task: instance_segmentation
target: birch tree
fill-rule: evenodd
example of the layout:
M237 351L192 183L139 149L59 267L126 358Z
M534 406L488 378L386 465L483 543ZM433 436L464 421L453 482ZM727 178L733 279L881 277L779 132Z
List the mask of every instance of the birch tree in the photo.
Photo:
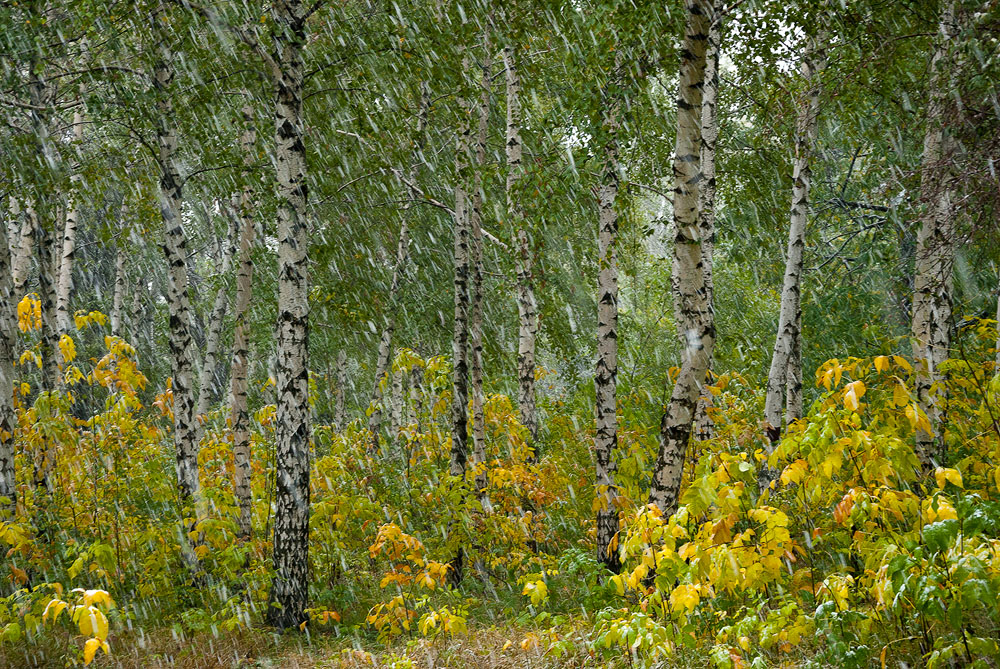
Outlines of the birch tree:
M17 504L14 434L17 422L14 401L14 361L17 332L16 307L18 299L14 291L11 250L9 245L7 221L0 221L0 518L7 519L13 517Z
M695 409L707 371L715 339L714 317L708 292L701 245L703 233L698 216L699 187L702 177L700 166L702 88L704 83L708 35L713 11L713 0L689 0L686 4L685 31L681 57L677 111L677 130L675 143L673 216L674 222L673 270L674 274L674 309L676 323L685 326L682 364L660 427L660 445L651 485L650 500L666 516L676 511L686 450L692 430Z
M195 347L191 332L191 306L189 290L187 241L182 222L182 182L177 163L178 139L173 102L172 84L174 79L173 56L166 36L161 34L158 57L153 68L153 86L156 104L157 163L160 171L159 197L164 229L163 248L168 267L167 298L169 313L169 342L171 358L174 428L173 437L176 457L178 485L182 507L188 507L195 503L199 494L198 448L200 435L195 418ZM153 15L154 22L159 22L159 15Z
M379 432L381 428L383 396L390 381L392 357L392 345L402 283L405 275L409 258L410 237L409 228L409 215L404 213L401 220L395 262L389 292L390 300L381 337L377 356L376 369L369 420L370 449L373 453L379 449ZM430 103L429 90L425 83L421 83L417 113L414 163L408 175L408 188L416 199L416 182L419 164L423 160L422 153Z
M699 190L698 216L701 239L702 259L707 299L714 312L714 296L713 263L715 235L715 203L716 183L715 152L719 133L718 122L717 99L719 83L719 61L722 13L716 10L711 19L706 50L706 63L701 116L702 136L700 157L701 161L702 179ZM712 403L711 394L705 393L699 399L696 411L697 439L704 441L714 437L714 425L707 411ZM711 369L712 359L710 355L708 364Z
M475 487L481 497L488 483L488 474L486 470L486 439L484 414L483 361L483 243L482 216L484 195L483 172L486 168L486 156L489 118L490 78L492 64L489 21L484 31L481 86L476 116L478 120L475 148L475 167L473 183L472 205L469 214L470 252L470 311L469 334L470 378L472 390L473 457L475 468Z
M77 228L79 224L82 175L78 166L71 177L71 188L70 203L66 210L61 247L61 259L59 263L56 310L59 333L64 334L70 331L72 326L72 318L70 308L70 300L73 289L73 270L76 247ZM74 143L79 153L82 146L85 120L82 111L78 110L74 112L72 128Z
M252 255L255 233L253 214L255 192L251 180L255 154L256 132L253 108L248 101L242 108L243 131L240 140L243 163L241 178L243 187L239 196L237 213L239 217L240 227L231 372L230 384L231 404L230 412L233 435L234 476L233 483L234 493L239 509L238 531L241 538L248 541L252 533L251 447L250 428L250 417L247 398L249 363L249 329L248 316L252 290L253 268ZM249 96L248 92L243 90L244 97Z
M618 288L616 243L618 228L617 200L619 188L619 172L617 134L617 101L605 99L606 111L602 130L605 135L603 150L604 158L598 195L598 296L597 360L595 378L596 402L596 424L595 447L596 475L595 480L599 504L596 517L597 559L612 572L620 572L621 564L614 541L619 529L619 514L616 495L614 450L617 445L617 412ZM616 61L615 74L620 68L620 56Z
M518 66L519 55L515 45L509 44L502 50L506 76L507 120L506 143L507 171L506 195L509 223L516 232L517 246L515 262L519 324L517 374L518 378L518 401L521 423L528 431L533 449L538 435L538 422L536 408L535 373L535 354L538 323L538 312L533 283L533 258L519 183L525 177L522 160L523 148L521 136L521 87Z
M920 197L922 206L915 255L914 293L911 332L916 369L915 382L916 398L920 408L926 414L927 423L918 422L916 433L916 451L924 470L932 470L945 454L943 435L938 434L940 418L940 365L948 356L952 323L953 272L955 252L955 227L953 198L954 180L951 163L956 146L948 126L953 112L951 98L957 66L954 44L958 34L956 1L946 0L942 7L930 68L921 172Z
M453 254L454 264L454 313L452 347L453 362L451 431L452 435L449 466L449 474L457 480L459 485L464 485L468 458L468 358L469 284L469 218L471 206L468 191L468 174L472 160L471 150L472 132L469 100L463 90L458 96L458 131L456 140L455 163ZM453 583L460 583L463 576L464 548L459 544L450 563L449 577ZM464 48L460 48L462 67L462 85L464 89L470 67L470 57Z
M219 385L217 380L222 331L229 300L229 293L226 281L229 274L241 225L239 219L233 215L229 208L222 205L229 223L225 239L220 241L220 253L221 257L218 268L218 279L220 283L215 296L209 319L208 330L206 334L205 349L196 414L198 420L203 421L211 403L218 393Z
M773 350L767 385L765 404L765 422L769 443L768 452L772 452L781 436L782 404L787 390L790 416L801 415L801 283L811 180L811 159L816 138L820 103L820 76L826 62L822 42L826 38L821 34L810 38L803 54L800 69L806 92L799 104L796 122L792 197L785 268L777 335ZM762 464L759 475L760 488L765 486L778 475Z
M267 621L280 629L296 626L308 619L305 610L308 598L308 558L310 478L310 412L308 392L308 222L306 216L307 195L303 107L303 53L309 9L301 0L277 0L271 9L275 20L273 71L276 95L274 152L277 182L278 255L277 416L277 440L274 545L275 576L269 598Z

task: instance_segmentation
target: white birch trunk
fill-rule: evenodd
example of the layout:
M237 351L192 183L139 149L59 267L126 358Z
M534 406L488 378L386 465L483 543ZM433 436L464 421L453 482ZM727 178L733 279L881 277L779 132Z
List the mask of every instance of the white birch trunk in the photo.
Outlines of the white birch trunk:
M21 216L21 224L15 254L12 261L12 276L15 299L19 301L25 295L27 282L31 271L31 260L33 249L35 217L30 203Z
M538 436L538 423L536 407L535 374L535 356L538 316L533 281L533 258L523 206L522 189L518 184L524 175L522 158L520 82L517 47L509 45L502 50L506 74L507 121L506 142L507 170L506 190L508 219L517 236L517 251L515 257L515 268L517 279L517 298L519 318L518 357L518 400L521 423L528 431L533 449Z
M468 333L469 309L469 217L470 204L467 189L471 159L472 134L469 102L464 91L458 97L458 130L455 157L454 216L454 321L452 347L453 359L452 407L451 426L452 440L450 452L449 473L460 481L465 480L468 457L467 441L468 433ZM454 585L460 583L463 576L463 546L458 546L456 554L450 562L449 578ZM470 56L462 50L463 89L470 69Z
M618 291L616 244L618 227L617 197L619 189L616 101L604 99L607 110L603 130L607 136L604 143L604 162L598 198L599 229L598 240L598 298L597 358L595 378L596 408L595 460L596 464L595 483L599 505L596 516L597 559L611 571L617 573L621 566L615 539L620 527L615 480L616 464L614 453L617 443L617 417L616 410ZM616 62L615 74L620 73L620 57Z
M253 108L248 102L242 109L244 129L241 139L244 166L241 176L243 188L238 201L238 213L241 225L240 229L232 358L230 385L231 405L230 415L233 434L234 476L234 493L239 509L238 531L240 538L248 541L252 534L251 446L250 429L250 419L247 396L249 368L249 332L248 315L252 291L253 264L252 260L255 232L253 217L254 197L255 193L251 182L256 136ZM249 93L244 90L244 96L249 97Z
M79 223L79 206L81 195L79 191L82 183L82 176L78 169L71 177L72 190L70 203L66 211L62 240L57 291L57 302L56 306L58 327L61 334L71 332L73 321L70 306L70 300L73 290L73 267L75 255L77 231ZM73 120L73 131L74 141L79 151L83 141L84 119L82 112L76 111Z
M673 267L676 278L675 305L676 323L687 324L681 369L672 391L670 402L661 422L659 451L651 483L650 500L666 517L676 510L687 446L693 427L694 413L707 372L715 337L714 319L703 266L702 237L698 214L699 186L702 176L700 167L702 90L705 71L705 57L713 5L711 0L688 0L686 26L681 58L674 167L674 188L673 211L675 230Z
M227 282L242 222L230 212L228 232L221 251L222 256L219 271L221 282L216 294L209 320L206 337L205 354L203 361L198 403L196 411L197 420L204 421L212 401L218 398L222 387L218 380L218 373L221 337L226 314L229 304L229 294Z
M14 434L17 422L14 401L14 362L17 333L16 306L18 298L14 290L11 249L9 243L7 222L3 220L0 224L0 521L14 518L17 502Z
M113 291L112 308L110 318L111 333L116 336L124 337L123 329L124 305L126 286L126 264L127 256L125 243L122 238L128 228L125 219L128 213L127 207L123 204L120 213L122 221L115 243L116 254L115 265L115 279Z
M336 380L334 415L335 429L342 430L345 425L345 400L347 376L347 359L345 350L340 350L337 357Z
M800 353L801 281L811 181L811 163L817 132L818 117L820 108L820 75L826 63L822 44L825 36L811 38L802 56L801 73L808 91L800 102L796 125L795 154L788 243L777 334L768 376L765 405L765 426L769 441L767 452L772 452L780 438L782 425L782 406L787 394L799 407L790 407L793 413L801 414L801 358ZM763 490L778 474L763 463L758 474L759 487Z
M717 115L717 100L719 81L719 59L722 15L716 11L711 22L706 50L706 64L701 117L702 128L701 167L703 178L700 185L698 211L701 236L703 269L708 300L714 310L714 293L713 264L715 233L715 204L716 182L715 154L719 131ZM708 411L712 404L712 394L704 393L699 399L696 411L696 438L702 441L714 438L714 425ZM713 364L710 356L709 367Z
M182 506L189 507L197 501L200 487L198 466L199 434L194 414L195 347L191 332L191 309L189 291L187 261L187 242L181 219L182 184L177 165L178 141L173 108L171 86L174 76L170 54L165 51L155 66L154 85L157 95L157 124L158 160L160 171L160 205L164 228L163 248L168 266L167 300L169 309L169 337L172 365L172 382L174 421L174 441L179 489Z
M492 61L488 27L484 33L481 90L477 109L478 125L475 149L475 166L472 205L469 216L470 236L470 314L469 331L473 437L473 460L476 471L474 487L482 500L488 481L484 411L485 398L483 384L483 249L482 216L484 195L483 172L485 168L489 117L490 75Z
M279 628L296 627L308 619L305 609L308 601L308 557L310 481L310 413L308 389L308 222L306 216L307 195L303 107L303 66L302 51L306 41L305 26L308 8L301 0L278 0L271 6L275 23L276 97L275 157L278 201L278 261L279 265L277 361L277 440L274 554L275 575L269 599L267 622Z
M943 435L937 434L939 429L941 397L939 365L948 357L952 316L953 271L955 250L955 224L952 203L953 177L950 163L954 149L954 141L948 131L949 99L955 63L954 40L957 35L955 2L949 0L943 6L935 48L930 67L929 95L921 170L921 198L924 209L921 217L916 246L912 327L913 354L916 371L916 400L928 419L930 431L919 426L916 431L916 452L925 471L938 465L945 452Z

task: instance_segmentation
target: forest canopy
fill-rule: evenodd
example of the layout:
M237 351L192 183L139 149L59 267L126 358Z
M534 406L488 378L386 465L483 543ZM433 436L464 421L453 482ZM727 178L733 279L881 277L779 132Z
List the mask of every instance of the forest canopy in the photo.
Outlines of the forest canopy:
M0 667L771 667L996 667L1000 661L1000 7L996 0L605 0L426 0L0 0L0 645Z

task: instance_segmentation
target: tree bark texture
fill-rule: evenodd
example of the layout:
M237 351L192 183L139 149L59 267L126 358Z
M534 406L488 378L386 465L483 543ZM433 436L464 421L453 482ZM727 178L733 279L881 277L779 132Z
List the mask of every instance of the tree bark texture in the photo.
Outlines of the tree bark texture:
M682 365L661 423L659 451L652 478L650 500L666 517L676 511L687 445L692 431L695 409L706 376L715 338L714 319L703 265L702 236L698 214L699 187L702 177L700 165L701 143L701 109L708 35L713 8L712 0L688 0L686 7L687 13L684 41L681 57L674 169L673 215L675 226L673 265L675 277L674 306L676 323L685 324Z
M305 44L305 24L308 8L301 0L276 0L272 9L275 22L276 97L275 156L278 204L278 261L277 416L276 507L274 531L274 559L275 575L269 601L267 621L278 628L294 627L307 620L308 552L310 488L310 412L308 390L308 224L306 216L307 193L303 109L303 48Z

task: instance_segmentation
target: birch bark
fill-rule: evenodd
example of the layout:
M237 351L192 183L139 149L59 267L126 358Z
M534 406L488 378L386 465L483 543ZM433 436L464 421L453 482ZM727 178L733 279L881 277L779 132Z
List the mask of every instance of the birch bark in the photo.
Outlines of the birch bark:
M62 249L57 288L57 301L56 305L57 321L60 334L71 332L73 322L70 307L70 300L73 289L73 268L75 256L77 231L79 222L80 187L82 183L82 177L78 168L71 177L71 201L65 216L62 243ZM73 139L79 151L83 141L84 119L82 112L76 111L73 118Z
M196 415L198 420L203 421L213 400L217 398L221 390L218 373L221 338L229 297L229 293L226 281L230 271L240 229L240 220L229 212L228 218L229 224L226 239L221 250L222 256L218 273L221 278L221 283L215 297L208 326Z
M943 4L935 47L931 62L925 133L921 169L921 199L923 207L916 244L913 309L911 331L916 372L916 399L928 422L916 428L916 450L924 471L934 469L945 453L943 435L939 434L941 398L939 366L948 356L952 315L953 270L955 251L955 226L952 202L954 178L950 164L955 148L948 126L949 98L956 61L953 51L958 32L955 1Z
M17 333L16 310L17 297L14 288L11 250L9 245L7 221L0 221L0 518L6 520L13 517L16 509L17 497L15 463L15 442L13 437L16 426L16 413L14 403L14 358Z
M596 402L595 481L599 505L596 516L597 559L611 571L617 573L621 566L615 539L620 528L615 479L616 465L613 452L617 444L617 420L616 409L618 290L616 245L618 226L617 198L619 189L619 175L617 133L617 104L605 99L606 112L603 130L606 135L601 183L598 194L598 299L597 358L595 378ZM615 71L621 69L617 58Z
M659 451L652 478L650 500L666 517L676 511L687 445L692 431L695 409L708 368L715 337L714 318L703 265L702 236L698 214L699 186L702 176L700 165L702 88L704 81L708 35L713 8L712 0L688 0L685 33L681 57L674 169L673 215L675 224L674 255L673 267L677 280L674 294L676 322L688 325L685 332L681 369L672 391L670 402L661 422Z
M248 316L252 287L253 264L252 259L255 231L252 213L254 192L249 180L255 140L255 130L252 124L252 109L247 105L243 111L246 128L241 141L244 151L244 187L239 200L239 216L241 223L237 277L237 289L234 318L234 333L230 385L231 404L230 417L233 433L234 475L234 492L240 512L238 524L239 536L247 541L252 533L251 504L251 456L250 419L247 396L249 369L249 333Z
M483 362L483 249L482 216L484 195L483 172L485 168L489 118L490 72L492 65L490 38L488 28L484 31L482 73L479 102L477 108L478 126L475 147L475 167L471 210L469 216L470 238L470 315L469 332L470 378L472 390L473 458L475 470L475 488L481 499L488 484L488 473L486 469L486 439L484 413Z
M199 431L194 417L195 347L191 332L191 314L187 262L187 242L182 222L182 184L177 165L178 138L175 123L171 88L174 72L168 47L162 46L162 57L154 65L154 87L156 95L157 119L156 128L158 153L157 158L160 170L160 205L164 228L163 248L168 266L167 300L169 311L169 339L171 355L174 422L174 441L179 489L182 506L187 507L194 504L199 494L199 476L198 467Z
M534 291L533 258L519 183L524 175L521 130L521 88L518 64L518 53L515 46L509 45L502 50L506 74L507 121L506 142L507 168L506 194L508 219L517 236L517 252L515 256L515 268L517 280L517 297L519 320L518 357L518 400L521 423L529 431L530 445L533 449L538 436L538 423L536 407L535 372L536 339L538 326L537 304Z
M802 57L801 74L806 83L807 93L799 105L796 127L793 187L787 250L778 328L768 378L765 405L765 418L767 435L769 440L768 453L772 452L780 438L782 421L782 403L788 394L790 415L801 414L801 357L800 353L801 283L811 180L811 161L816 139L820 102L820 74L825 66L825 56L822 44L825 38L822 34L810 39ZM761 490L777 477L777 473L763 463L758 473L758 482Z
M253 165L255 161L256 128L254 121L254 110L248 101L242 108L244 130L240 140L243 163L241 178L243 186L238 202L240 229L230 388L231 402L230 417L233 433L234 479L234 493L239 509L238 534L244 540L249 540L252 534L251 443L250 432L250 418L248 406L249 346L249 329L248 316L252 290L253 267L252 256L255 234L253 212L255 191L252 183ZM244 97L249 99L249 91L244 91Z
M702 136L700 159L703 176L699 191L698 211L703 268L708 301L714 310L714 293L713 264L715 233L715 204L716 182L715 153L719 132L717 114L717 99L719 83L719 57L721 37L721 14L714 11L711 21L706 49L706 63L701 116ZM704 442L714 437L714 425L708 410L712 404L712 394L704 393L699 399L696 411L696 438ZM709 357L709 369L713 358Z
M310 412L308 392L308 222L306 216L307 195L303 108L303 49L306 41L305 24L309 8L300 0L278 0L273 3L275 58L278 66L275 72L275 156L278 203L278 251L279 273L277 360L277 443L274 551L275 576L269 598L267 621L280 629L296 626L307 620L308 555L310 480Z
M452 347L453 360L452 399L452 440L450 454L449 474L461 482L465 481L468 456L467 442L468 434L468 363L469 279L469 220L468 174L471 163L471 132L470 106L464 90L458 97L458 131L455 156L454 219L453 257L454 261L454 321ZM463 547L459 545L450 563L449 578L454 585L460 583L463 577ZM463 89L470 67L470 58L463 48L462 55Z

